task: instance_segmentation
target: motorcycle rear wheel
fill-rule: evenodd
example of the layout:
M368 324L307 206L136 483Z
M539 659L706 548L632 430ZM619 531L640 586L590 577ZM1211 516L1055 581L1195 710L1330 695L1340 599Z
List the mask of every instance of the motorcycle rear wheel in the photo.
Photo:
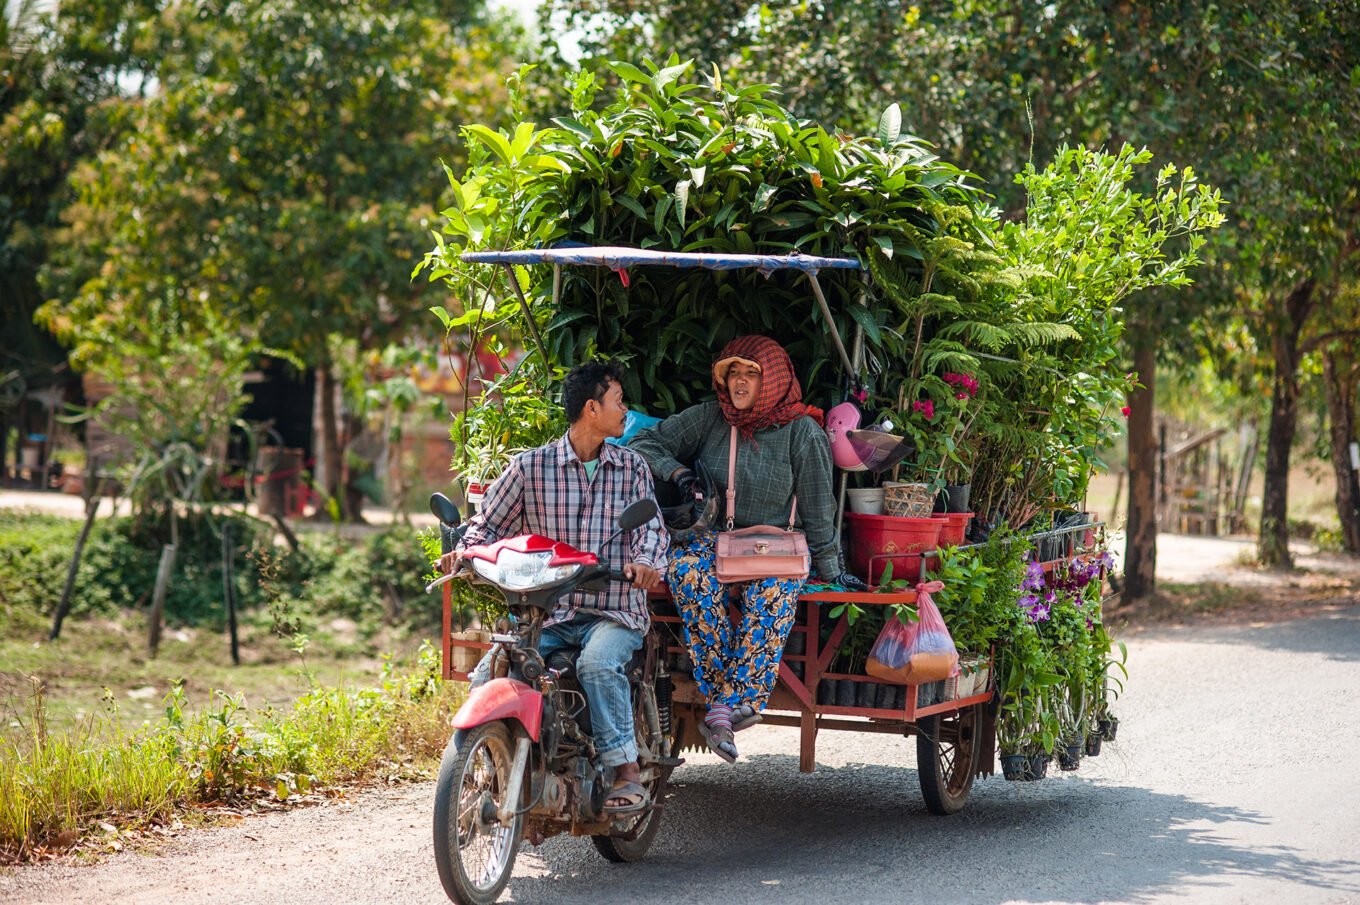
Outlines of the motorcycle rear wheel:
M641 861L649 850L658 832L662 818L661 808L650 808L640 815L618 821L627 827L618 830L617 834L591 836L591 840L598 852L607 860L614 863L631 863ZM651 803L659 803L665 791L665 779L658 778L646 785ZM670 755L667 750L662 755Z
M631 863L641 861L645 856L655 838L661 822L661 810L651 809L635 818L624 835L635 836L631 839L608 835L592 835L591 840L598 852L607 860L614 863ZM657 795L665 782L659 780L651 784L650 792Z
M435 859L441 882L448 897L460 905L489 905L496 900L510 879L522 832L523 816L517 813L507 828L496 821L494 812L503 805L512 766L513 734L505 722L495 722L472 729L459 739L459 747L450 741L443 756L437 782L433 823Z

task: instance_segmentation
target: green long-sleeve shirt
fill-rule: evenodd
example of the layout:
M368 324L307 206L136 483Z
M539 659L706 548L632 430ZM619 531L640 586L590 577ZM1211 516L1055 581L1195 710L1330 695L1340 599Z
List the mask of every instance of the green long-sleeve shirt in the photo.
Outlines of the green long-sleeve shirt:
M830 581L842 572L829 443L823 430L808 416L788 424L757 432L752 440L739 439L736 469L736 528L762 524L786 526L795 493L798 502L797 523L806 535L816 574ZM725 521L725 493L727 482L730 429L716 400L690 407L639 433L629 445L645 458L656 480L668 480L677 469L690 467L701 459L719 487L720 521Z

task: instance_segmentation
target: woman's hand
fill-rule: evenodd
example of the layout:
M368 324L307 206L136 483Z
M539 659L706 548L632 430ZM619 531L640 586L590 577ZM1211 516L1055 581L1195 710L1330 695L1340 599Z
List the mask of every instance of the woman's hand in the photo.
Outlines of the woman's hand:
M832 580L832 583L840 585L849 591L858 592L863 592L868 590L867 585L857 576L847 571L840 574Z

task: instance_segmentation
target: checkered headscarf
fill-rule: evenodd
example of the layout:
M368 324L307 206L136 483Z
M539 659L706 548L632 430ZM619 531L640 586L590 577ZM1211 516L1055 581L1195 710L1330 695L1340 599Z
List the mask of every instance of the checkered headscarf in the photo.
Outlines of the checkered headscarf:
M728 423L737 427L741 435L750 439L756 431L789 423L805 415L811 415L821 424L821 411L802 402L802 391L788 354L777 342L765 336L753 335L735 338L725 346L715 361L713 369L713 383L723 415ZM734 406L726 385L726 370L737 360L757 365L761 373L761 384L754 405L743 411Z

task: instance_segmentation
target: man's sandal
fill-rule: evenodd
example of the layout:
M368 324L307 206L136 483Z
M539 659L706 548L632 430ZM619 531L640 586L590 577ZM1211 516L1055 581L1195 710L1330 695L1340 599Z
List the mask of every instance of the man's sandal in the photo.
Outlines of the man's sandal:
M608 792L603 810L608 814L617 815L636 813L646 809L650 804L647 789L637 782L625 782L612 787ZM618 805L611 805L607 802L617 799L625 800L626 804Z
M704 738L710 750L722 759L728 763L734 763L739 755L733 740L733 730L726 727L715 727L706 722L700 722L699 731Z
M750 703L743 703L732 709L731 723L733 733L740 732L761 722L763 717Z

